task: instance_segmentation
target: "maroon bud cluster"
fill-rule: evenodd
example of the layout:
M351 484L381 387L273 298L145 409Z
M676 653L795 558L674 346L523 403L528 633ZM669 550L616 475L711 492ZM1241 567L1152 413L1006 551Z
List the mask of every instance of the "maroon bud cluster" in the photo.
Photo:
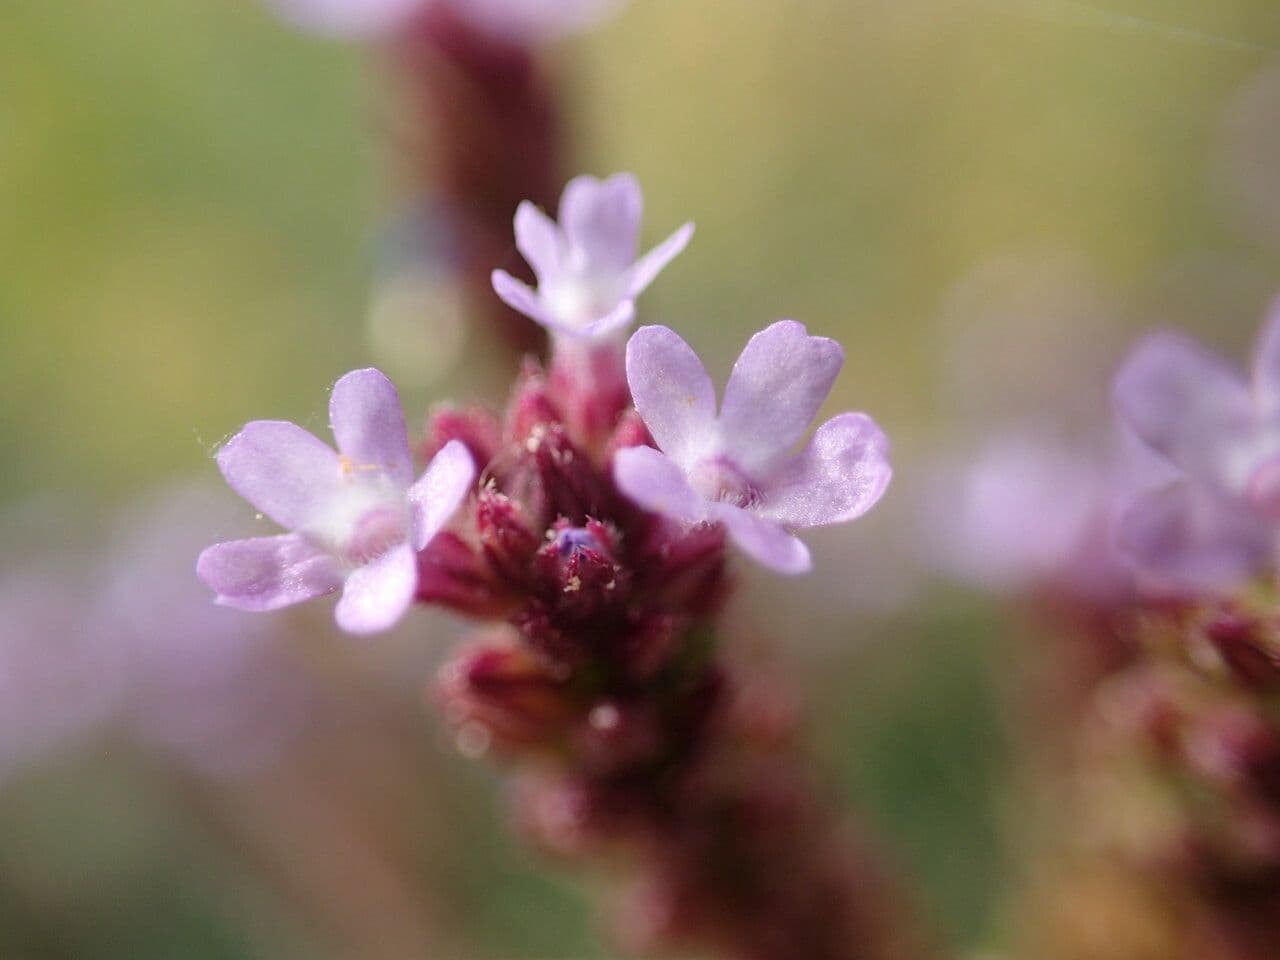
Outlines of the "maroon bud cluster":
M613 430L596 439L570 424L583 422L583 391L556 398L539 366L530 363L518 381L501 430L496 417L482 411L440 411L433 417L424 446L429 453L451 439L461 439L484 466L480 491L454 529L438 537L422 555L420 599L450 607L467 614L500 617L517 630L522 643L554 670L591 673L590 682L578 677L583 695L626 698L631 684L649 681L670 664L690 631L715 613L726 591L723 533L709 526L688 530L633 508L615 489L608 469L611 455L632 440L643 439L633 420L612 409ZM604 411L590 393L596 434Z
M1103 739L1112 759L1154 777L1180 827L1164 834L1163 846L1134 850L1154 889L1178 892L1188 956L1213 960L1259 960L1273 955L1280 938L1280 690L1274 617L1234 602L1220 601L1201 608L1152 607L1137 633L1137 661L1102 690Z
M482 410L440 410L433 416L423 446L428 454L452 439L462 439L482 466L480 491L422 555L420 599L496 621L441 669L435 691L464 753L496 753L519 767L512 803L516 820L536 846L560 856L624 855L635 879L617 911L622 945L645 951L694 947L745 960L900 960L925 954L902 940L887 885L867 867L868 858L845 839L804 774L793 743L794 707L771 681L743 682L719 659L713 621L727 593L724 534L715 525L684 527L633 507L614 486L609 465L617 451L650 439L630 408L617 349L559 353L550 373L527 363L502 420Z

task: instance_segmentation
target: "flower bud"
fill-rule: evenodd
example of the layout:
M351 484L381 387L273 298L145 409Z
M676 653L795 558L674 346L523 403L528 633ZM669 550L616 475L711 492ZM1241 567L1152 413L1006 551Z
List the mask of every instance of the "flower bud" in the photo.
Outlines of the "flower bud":
M496 580L491 569L462 537L450 530L439 535L417 556L418 570L417 601L425 603L437 603L463 613L479 617L498 617L510 610L514 601L506 585Z
M539 483L541 499L549 517L562 518L576 524L585 524L589 517L609 515L612 498L606 495L604 483L591 463L571 441L563 425L553 424L534 430L525 441L525 452Z
M727 591L724 530L718 525L703 525L685 529L658 520L650 531L639 566L647 572L646 580L659 594L668 607L684 610L693 615L705 615L717 610Z
M493 460L502 444L501 428L494 414L484 407L475 406L466 409L450 406L443 406L433 411L428 420L426 438L419 448L420 459L428 460L448 442L455 439L460 440L467 448L477 466L482 469Z
M573 527L561 521L551 532L551 538L538 550L534 563L535 573L544 598L554 608L559 619L580 622L599 615L604 611L618 607L628 585L627 575L614 560L612 549L614 538L606 525L590 520L585 527Z
M561 422L562 418L557 405L552 399L544 376L538 364L531 361L526 363L508 405L507 413L506 434L515 442L524 442L536 432Z
M547 744L559 736L577 708L568 690L567 677L558 674L521 646L504 644L475 647L442 667L439 679L439 692L444 702L449 720L470 743L494 744L507 749Z
M635 409L627 409L620 417L605 447L605 462L611 461L616 451L636 446L652 445L652 438L642 418Z
M476 499L476 529L482 552L496 574L515 589L527 584L530 574L530 565L541 540L531 527L520 504L493 490L484 490Z
M1228 612L1224 612L1214 619L1205 630L1206 637L1236 679L1254 690L1270 691L1280 688L1280 648L1277 644L1276 631L1269 625L1252 618Z

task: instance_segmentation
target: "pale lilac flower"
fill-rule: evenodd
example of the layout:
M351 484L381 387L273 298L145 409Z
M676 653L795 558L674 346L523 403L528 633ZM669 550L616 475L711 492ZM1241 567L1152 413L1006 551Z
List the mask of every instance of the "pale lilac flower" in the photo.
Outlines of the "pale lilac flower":
M1121 520L1118 537L1123 547L1152 575L1191 586L1229 586L1274 561L1276 523L1280 518L1280 306L1264 326L1255 350L1249 379L1191 339L1172 333L1154 334L1137 347L1116 378L1114 394L1119 413L1139 437L1180 470L1177 481L1139 500Z
M1029 435L998 437L961 471L945 471L949 479L938 493L939 505L930 514L932 532L942 536L930 538L930 545L940 548L937 555L948 569L984 588L998 591L1023 589L1067 578L1105 496L1105 479L1095 460Z
M298 425L282 421L252 421L220 450L216 459L229 485L263 514L292 532L283 535L220 543L205 550L198 562L198 576L217 592L219 603L250 611L272 610L342 590L335 614L338 625L351 633L367 633L387 629L397 622L412 602L417 588L417 553L440 531L469 492L476 468L463 443L454 440L440 450L416 484L402 409L394 386L376 369L347 373L332 389L330 419L338 453Z
M427 0L268 0L269 4L282 19L297 27L327 36L365 39L384 35L405 23L416 13L425 8Z
M624 4L624 0L440 0L450 4L455 15L477 30L494 38L516 44L544 43L588 29L614 13Z
M821 425L802 449L795 450L828 393L843 362L843 349L834 340L809 336L801 323L781 320L752 337L733 367L718 416L714 387L704 367L689 345L667 327L650 326L639 329L627 345L626 369L635 404L658 448L634 447L619 451L614 462L614 479L625 494L645 508L685 523L719 522L735 543L760 563L782 573L802 573L812 566L808 549L791 531L853 520L879 501L891 478L887 438L871 418L861 413L842 413Z
M958 578L997 593L1049 588L1090 602L1106 602L1130 596L1134 588L1132 566L1116 551L1112 536L1114 521L1138 496L1166 484L1175 471L1128 433L1119 435L1105 453L1056 439L1051 428L1012 428L988 442L968 464L944 469L926 514L925 548L942 569Z
M569 182L561 196L558 225L529 201L521 203L514 218L516 245L538 278L536 291L501 269L493 273L493 287L502 300L557 335L573 339L591 340L605 338L631 325L635 314L634 301L685 247L693 234L693 223L687 223L651 251L636 259L643 206L642 191L635 177L624 173L602 180L583 175Z
M444 8L472 28L494 39L514 44L527 45L545 42L588 28L620 7L623 0L269 0L270 4L283 19L298 27L327 36L363 39L380 38L406 25L413 17L432 8Z

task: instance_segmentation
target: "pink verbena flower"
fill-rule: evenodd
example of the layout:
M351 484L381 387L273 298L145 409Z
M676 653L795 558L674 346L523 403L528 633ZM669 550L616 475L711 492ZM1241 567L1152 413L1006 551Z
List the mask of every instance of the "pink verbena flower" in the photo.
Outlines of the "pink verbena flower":
M1114 399L1121 416L1144 442L1178 468L1181 476L1163 488L1139 499L1121 519L1118 534L1120 544L1144 570L1169 581L1194 586L1230 586L1274 561L1276 523L1280 518L1280 307L1276 308L1263 328L1254 351L1251 377L1247 378L1194 341L1174 333L1158 333L1141 342L1120 371L1114 384Z
M822 424L802 450L794 451L828 393L843 362L843 349L832 339L808 336L803 324L781 320L753 336L734 365L718 416L714 387L702 363L687 343L665 326L640 328L627 345L626 370L635 404L658 448L632 447L617 452L613 473L620 490L644 508L686 523L721 522L736 544L759 562L781 573L801 573L812 566L808 548L790 531L852 520L869 510L883 495L892 474L887 458L888 440L872 419L863 413L843 413Z
M434 8L443 8L470 27L500 41L523 45L545 42L589 27L621 6L623 0L269 0L270 4L283 19L303 29L329 36L363 39L384 36L405 25L417 15Z
M504 302L556 334L570 339L591 340L606 338L630 325L635 316L634 301L687 245L695 228L688 222L650 252L636 259L643 205L642 191L634 175L622 173L602 181L588 175L570 180L561 197L558 225L532 203L522 202L515 215L516 245L538 278L537 291L500 269L492 274L493 288Z
M940 472L926 516L925 546L930 557L947 572L964 581L994 592L1014 593L1045 589L1092 605L1126 600L1134 591L1133 565L1117 551L1112 534L1113 523L1138 497L1164 485L1176 474L1173 468L1128 431L1119 432L1105 444L1068 443L1043 423L1013 426L993 436L966 464L950 464Z
M218 602L244 610L267 611L343 590L334 615L339 626L352 633L367 633L385 629L397 622L414 599L418 578L416 555L445 525L470 490L476 472L472 458L461 441L451 441L438 452L416 483L399 396L390 381L374 368L345 374L332 389L330 419L338 453L298 425L282 421L252 421L220 450L216 460L230 486L265 515L292 533L221 543L205 549L198 560L197 573L218 595Z

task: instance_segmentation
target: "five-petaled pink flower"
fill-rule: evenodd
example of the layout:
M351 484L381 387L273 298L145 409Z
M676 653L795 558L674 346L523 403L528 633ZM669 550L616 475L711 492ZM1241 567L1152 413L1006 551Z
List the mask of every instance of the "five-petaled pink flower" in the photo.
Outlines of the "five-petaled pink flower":
M718 416L714 387L702 363L687 343L665 326L647 326L637 331L627 346L626 369L635 404L658 448L634 447L619 451L614 462L614 479L625 494L645 508L686 523L717 522L724 525L733 542L759 562L781 573L803 573L811 567L809 551L791 531L853 520L877 503L891 479L887 438L871 418L861 413L843 413L820 425L803 449L795 450L828 393L843 362L843 349L834 340L809 336L801 323L781 320L753 336L734 365Z
M493 272L493 288L505 303L558 335L573 339L593 340L607 337L630 326L635 314L634 301L687 245L693 233L693 223L686 223L650 252L636 259L643 206L642 192L634 175L616 174L603 181L584 175L571 180L561 196L558 225L528 200L519 205L514 220L517 247L532 268L538 280L536 291L501 269Z
M288 421L251 421L217 453L217 462L229 485L261 513L292 532L281 535L226 542L207 548L198 559L197 575L218 594L218 602L244 610L267 611L342 590L335 614L338 625L351 633L372 633L394 626L412 602L417 588L417 553L441 530L470 491L476 473L472 457L460 441L452 441L438 452L416 483L400 399L392 383L375 368L349 372L332 388L330 418L338 452L302 428Z

